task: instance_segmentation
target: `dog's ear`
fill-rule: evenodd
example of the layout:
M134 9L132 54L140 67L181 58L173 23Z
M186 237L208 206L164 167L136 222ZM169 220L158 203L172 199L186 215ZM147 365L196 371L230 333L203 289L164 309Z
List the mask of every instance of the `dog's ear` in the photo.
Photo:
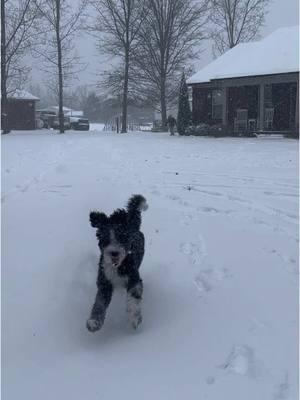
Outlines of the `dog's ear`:
M92 227L97 228L101 225L105 225L107 223L108 219L108 217L103 213L101 213L96 211L92 211L91 213L90 211L90 222Z

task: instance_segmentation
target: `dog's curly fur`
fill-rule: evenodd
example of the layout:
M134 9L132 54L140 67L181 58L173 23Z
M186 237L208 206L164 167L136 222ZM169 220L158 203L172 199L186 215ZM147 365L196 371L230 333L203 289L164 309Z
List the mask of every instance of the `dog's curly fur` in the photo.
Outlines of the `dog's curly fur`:
M133 195L128 201L126 209L119 209L109 216L97 211L90 212L90 220L91 226L97 229L96 235L101 253L99 264L97 283L98 289L90 317L87 322L87 328L90 332L94 332L100 329L104 322L107 308L109 305L112 297L113 291L116 286L122 286L126 288L127 292L127 310L129 322L135 330L142 321L141 306L143 287L139 272L139 268L143 259L144 253L144 234L140 231L141 221L141 212L148 208L145 198L141 195Z

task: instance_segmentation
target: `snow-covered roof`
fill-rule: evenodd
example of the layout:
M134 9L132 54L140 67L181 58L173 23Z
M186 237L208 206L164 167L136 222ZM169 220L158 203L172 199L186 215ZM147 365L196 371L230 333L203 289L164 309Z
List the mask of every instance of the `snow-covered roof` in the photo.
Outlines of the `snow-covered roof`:
M22 99L27 100L39 100L39 98L24 90L17 89L10 95L8 95L8 98L22 100Z
M64 115L67 116L83 116L83 111L81 110L74 110L68 107L64 106L63 109ZM59 106L51 106L46 110L50 111L54 111L58 114Z
M59 106L50 106L49 109L57 111L59 110ZM63 108L63 112L64 111L68 112L71 111L71 109L67 107L64 106Z
M246 43L242 43L231 49L199 71L188 79L187 83L202 83L217 79L274 74L294 72L299 72L299 26L293 26L291 27L281 28L275 31L260 41Z
M70 110L64 113L67 116L83 116L83 111L79 110Z

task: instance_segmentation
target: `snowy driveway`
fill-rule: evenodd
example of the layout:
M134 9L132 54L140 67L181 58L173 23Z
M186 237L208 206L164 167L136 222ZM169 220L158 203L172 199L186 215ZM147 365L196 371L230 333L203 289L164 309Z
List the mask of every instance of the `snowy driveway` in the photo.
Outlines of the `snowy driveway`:
M15 133L2 137L2 387L5 400L38 400L69 399L110 400L139 398L145 400L182 400L293 400L297 399L298 313L298 142L286 139L225 139L169 137L165 134L144 133L119 135L101 132L52 134L41 132ZM145 285L143 325L139 332L133 334L126 324L124 293L115 293L103 330L93 336L84 327L94 298L98 253L94 230L90 227L88 219L89 209L100 209L107 212L124 205L131 193L141 193L147 198L150 208L143 216L143 231L146 237L146 253L141 272Z

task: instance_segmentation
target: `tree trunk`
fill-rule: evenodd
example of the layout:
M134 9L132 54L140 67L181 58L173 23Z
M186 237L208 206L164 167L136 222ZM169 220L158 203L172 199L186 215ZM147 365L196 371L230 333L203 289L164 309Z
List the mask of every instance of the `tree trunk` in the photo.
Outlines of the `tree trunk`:
M7 111L8 113L7 100L7 76L6 71L7 73L6 66L6 42L5 9L5 0L1 0L1 123L2 133L5 134L9 133L10 131L8 124L8 118Z
M122 124L121 133L126 133L127 131L127 119L128 99L128 90L129 70L129 52L130 51L126 50L125 61L124 81L123 93L122 110Z
M55 16L57 17L56 24L56 37L57 45L58 67L58 72L59 94L58 98L59 102L59 109L58 113L59 125L59 129L60 133L64 133L64 123L63 102L63 81L62 60L62 51L61 47L60 30L60 0L56 0L56 11L57 15Z
M166 97L166 93L165 78L162 77L161 80L161 90L160 97L161 107L161 111L162 127L163 131L166 131L167 129L167 116Z

